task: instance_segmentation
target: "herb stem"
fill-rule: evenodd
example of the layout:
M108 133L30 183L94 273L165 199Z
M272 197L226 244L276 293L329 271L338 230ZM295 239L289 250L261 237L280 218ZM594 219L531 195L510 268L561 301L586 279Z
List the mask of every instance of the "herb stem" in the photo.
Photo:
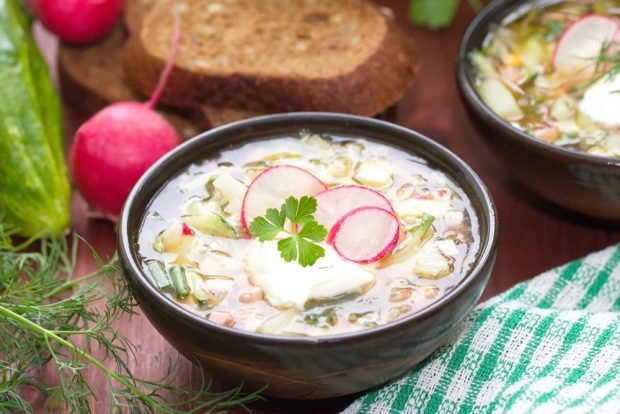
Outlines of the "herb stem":
M12 319L36 333L42 336L47 340L51 339L81 358L91 363L102 371L111 378L117 381L141 397L147 397L144 393L123 376L119 375L114 371L109 368L98 359L57 334L53 331L48 330L41 326L1 305L0 306L0 314L4 315Z

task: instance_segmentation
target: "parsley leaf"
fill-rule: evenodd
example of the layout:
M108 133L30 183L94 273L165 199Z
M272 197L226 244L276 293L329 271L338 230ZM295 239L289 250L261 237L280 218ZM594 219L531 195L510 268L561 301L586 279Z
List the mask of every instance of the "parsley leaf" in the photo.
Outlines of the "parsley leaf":
M277 245L283 259L287 262L298 261L301 266L311 266L321 257L325 255L324 248L313 242L322 242L328 234L326 228L317 222L312 215L316 211L317 202L314 197L303 196L299 199L292 197L287 198L279 210L272 208L267 210L264 217L256 217L250 224L250 230L261 242L276 239L282 232L289 236L278 241ZM290 225L286 226L287 219Z

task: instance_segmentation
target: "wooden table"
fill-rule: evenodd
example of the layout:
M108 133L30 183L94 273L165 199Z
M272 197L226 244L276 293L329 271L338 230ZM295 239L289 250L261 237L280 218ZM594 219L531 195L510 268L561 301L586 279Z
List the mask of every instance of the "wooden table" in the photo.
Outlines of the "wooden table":
M462 5L456 21L449 29L433 32L414 27L407 20L407 0L381 0L380 3L390 6L407 33L415 38L422 56L423 64L419 79L398 107L397 122L431 137L451 149L474 168L489 188L496 203L500 220L500 237L499 252L493 274L482 299L493 296L548 269L620 241L620 229L585 218L572 215L531 196L509 178L477 135L457 94L454 72L454 59L461 36L473 15L468 6ZM139 316L121 321L118 328L136 344L140 365L132 364L137 377L160 378L168 361L179 358L178 353L159 335L145 318ZM115 247L115 233L112 223L86 219L86 205L77 193L73 199L73 229L88 240L104 257L113 255ZM351 401L350 397L317 403L262 403L253 408L258 412L318 412L322 413L337 412ZM98 372L92 370L91 375L95 389L100 397L92 406L93 412L107 412L107 383ZM188 383L197 378L196 368L186 360L181 359L175 374L179 383ZM87 252L83 251L79 259L78 272L85 273L95 267ZM67 135L69 143L79 119L67 107ZM54 43L44 38L44 51L54 59ZM35 401L35 408L41 408L41 401Z

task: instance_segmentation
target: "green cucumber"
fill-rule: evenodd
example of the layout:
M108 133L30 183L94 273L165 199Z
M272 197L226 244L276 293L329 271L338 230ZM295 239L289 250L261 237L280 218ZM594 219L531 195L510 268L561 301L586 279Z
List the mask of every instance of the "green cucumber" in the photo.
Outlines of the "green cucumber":
M183 217L183 221L203 233L214 236L235 239L239 238L233 226L221 216L215 213L204 213L206 214L187 216Z
M23 236L50 235L60 235L69 227L70 198L71 190L63 150L63 119L60 100L51 80L48 67L36 45L31 34L31 24L21 0L0 0L0 82L0 219L6 227Z

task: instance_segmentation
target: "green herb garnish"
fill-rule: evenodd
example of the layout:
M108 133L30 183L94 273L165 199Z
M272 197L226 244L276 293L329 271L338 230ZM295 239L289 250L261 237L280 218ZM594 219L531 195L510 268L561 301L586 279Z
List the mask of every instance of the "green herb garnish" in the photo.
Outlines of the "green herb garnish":
M564 26L560 21L551 19L553 20L548 20L545 24L546 28L547 28L550 38L550 40L554 40L560 37L564 30Z
M264 217L257 217L250 223L250 231L261 241L274 240L281 232L290 235L278 241L277 245L282 257L286 262L297 261L304 267L313 265L319 258L325 255L324 248L313 242L320 242L324 240L327 234L326 228L317 222L312 215L316 211L317 201L314 197L303 196L298 200L293 197L287 198L279 210L272 208L268 209ZM288 219L288 228L285 227Z

